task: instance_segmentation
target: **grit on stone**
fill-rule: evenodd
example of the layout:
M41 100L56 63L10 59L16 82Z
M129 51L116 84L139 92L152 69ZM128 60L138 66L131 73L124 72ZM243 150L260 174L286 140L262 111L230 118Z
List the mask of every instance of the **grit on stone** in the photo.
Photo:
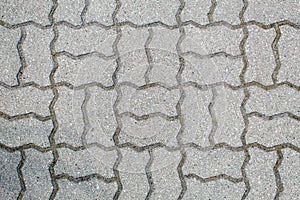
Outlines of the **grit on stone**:
M2 0L0 4L0 200L24 199L37 200L51 199L66 200L105 200L112 199L137 200L141 199L162 200L185 199L190 200L253 199L300 200L300 55L300 0L150 0L46 0L42 1Z

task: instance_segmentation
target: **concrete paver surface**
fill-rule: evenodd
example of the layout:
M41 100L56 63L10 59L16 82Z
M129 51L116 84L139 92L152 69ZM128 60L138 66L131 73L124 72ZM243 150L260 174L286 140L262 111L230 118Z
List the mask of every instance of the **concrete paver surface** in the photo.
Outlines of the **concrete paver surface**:
M0 199L67 199L81 200L86 199L153 199L157 200L190 199L210 200L229 199L269 199L300 200L300 55L300 4L298 0L277 1L273 0L258 1L252 0L154 0L150 1L134 0L46 0L42 1L2 0L0 6Z

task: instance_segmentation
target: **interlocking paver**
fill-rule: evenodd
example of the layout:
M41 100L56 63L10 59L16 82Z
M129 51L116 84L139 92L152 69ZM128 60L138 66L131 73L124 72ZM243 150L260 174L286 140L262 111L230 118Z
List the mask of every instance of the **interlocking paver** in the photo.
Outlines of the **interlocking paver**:
M55 166L55 170L57 174L67 174L74 177L78 177L87 176L93 174L97 174L102 176L108 178L114 177L112 166L113 166L117 157L115 151L105 151L97 147L90 147L83 150L74 151L70 149L66 148L62 148L58 150L59 157L56 165Z
M160 142L168 146L177 146L177 142L176 137L179 131L180 127L179 120L170 121L161 117L152 117L148 119L144 120L136 120L128 116L125 116L121 118L122 124L122 130L120 134L120 139L121 143L129 142L134 144L138 146L150 145L151 144L160 143Z
M91 199L104 200L109 199L113 199L113 197L117 189L116 183L115 182L111 183L106 183L101 180L94 179L86 181L82 181L78 182L78 183L62 179L58 180L58 184L60 188L60 189L57 194L56 199L67 200Z
M207 16L210 10L211 5L211 1L209 0L196 0L194 1L186 1L186 4L182 12L182 20L185 21L193 20L194 21L197 23L201 24L205 24L209 23L208 18L208 16Z
M248 5L248 7L244 15L246 20L249 21L253 20L266 24L268 24L285 20L289 20L295 24L299 23L300 16L299 9L299 1L295 0L279 1L275 0L257 1L253 0L249 0Z
M170 91L164 88L158 86L149 88L142 90L137 90L133 87L124 85L120 88L122 96L118 106L120 112L132 112L137 115L143 115L160 112L166 115L173 116L177 115L176 106L179 99L179 89L170 90Z
M290 112L295 115L299 115L300 111L299 107L300 105L294 102L299 102L300 98L300 94L298 90L289 87L285 85L281 86L278 87L278 88L270 90L265 90L261 88L257 87L253 87L249 88L250 93L250 97L246 105L246 110L248 113L253 112L258 112L266 115L270 115L279 114L285 112Z
M123 184L123 191L121 194L120 199L144 199L146 198L149 187L145 170L145 168L149 159L149 156L147 151L139 152L135 152L134 150L128 149L123 149L121 150L122 156L122 160L118 168L120 170L120 174L121 180Z
M236 25L240 23L239 14L242 9L243 5L243 1L239 0L216 0L216 4L217 4L216 8L213 14L213 20L216 21L225 21L231 24L232 24Z
M269 147L286 143L290 143L294 145L299 146L300 138L296 136L300 129L300 124L298 120L284 116L286 117L275 118L271 120L265 120L262 118L257 117L253 117L249 118L249 126L248 131L246 137L246 142L251 143L257 142L261 144Z
M23 0L21 1L13 0L11 1L4 1L0 2L0 6L1 20L11 24L23 23L29 21L33 21L37 23L39 23L43 25L47 25L51 23L50 22L48 16L53 4L54 3L50 0L43 1L37 4L36 2L28 2Z
M209 111L209 105L212 99L212 92L208 90L209 91L201 91L196 88L191 87L187 87L185 90L185 99L182 105L182 113L185 120L185 128L183 134L183 143L187 143L192 142L201 146L210 146L209 139L209 135L212 128L212 122Z
M278 78L279 82L288 81L298 86L300 85L300 81L299 56L298 56L300 40L300 30L287 26L281 26L280 28L281 36L278 43L279 54L281 65L281 67L278 74Z
M275 197L276 191L276 185L275 176L273 171L277 158L276 152L268 152L268 153L262 150L256 149L251 149L249 150L250 156L250 161L246 167L246 172L248 175L251 187L251 189L247 199L272 199Z
M81 108L85 97L84 90L71 90L65 87L60 87L58 91L59 95L57 102L54 107L56 113L56 117L59 124L58 129L55 135L56 143L67 143L76 146L81 146L82 142L81 138L84 130L84 118Z
M188 179L187 182L187 190L185 195L183 199L196 199L200 197L204 199L242 199L243 193L245 189L244 187L244 183L233 183L229 181L221 179L221 180L212 181L204 183L201 183L200 181L193 179Z
M58 6L54 14L54 17L56 21L65 21L70 23L74 25L80 25L81 23L81 14L85 5L85 1L83 0L78 0L74 1L68 0L59 0L58 2Z
M259 82L265 85L269 85L273 83L272 78L272 74L275 69L276 65L275 59L273 54L272 45L274 38L275 40L276 32L272 29L265 30L256 26L248 26L249 36L247 40L245 49L247 54L248 64L248 69L246 73L246 81L249 82L254 81Z
M244 159L244 152L240 151L241 152L235 152L230 150L224 149L220 149L205 151L200 151L194 148L186 148L187 156L183 169L184 174L195 174L203 178L207 178L224 174L228 175L234 178L241 178L242 176L240 169L243 163Z
M38 151L34 149L29 149L25 151L26 157L24 165L22 169L24 179L26 187L26 191L25 191L23 199L34 199L36 198L47 199L50 197L53 187L51 182L51 178L49 170L49 166L51 163L53 159L52 152L45 152L43 153Z
M110 56L113 55L113 49L112 47L116 37L116 32L114 29L106 30L103 28L97 26L93 26L85 27L81 29L74 29L67 26L59 26L58 29L59 36L56 43L55 48L57 52L64 51L68 52L75 55L85 54L93 52L97 52L106 56Z
M297 152L290 149L284 149L282 153L283 153L283 160L281 165L279 169L279 172L281 176L281 180L283 184L284 189L281 195L282 200L283 199L291 199L295 200L300 198L299 187L299 172L300 158L300 154Z
M112 17L114 10L116 6L116 2L113 0L109 0L103 1L100 3L96 0L90 0L86 15L86 18L87 22L97 22L101 23L105 25L112 25L113 23Z
M213 54L217 53L222 52L233 55L240 55L239 45L243 35L241 29L232 30L227 27L223 26L218 26L208 27L205 29L200 29L196 27L192 26L186 26L185 28L186 36L182 43L182 49L185 53L191 51L198 54L203 55ZM200 45L194 45L195 43Z
M152 2L148 2L131 0L127 0L125 1L121 1L122 5L117 17L118 17L119 21L129 21L139 25L158 21L169 25L173 25L176 24L176 20L175 16L180 3L179 1L172 0L164 1L160 0Z
M10 153L5 150L1 149L0 152L0 194L1 198L6 199L17 199L18 196L21 189L20 181L18 175L17 170L21 157L19 152Z
M19 42L20 36L21 38L21 33L19 29L11 30L1 26L0 29L0 35L1 33L0 42L1 43L0 48L1 53L0 60L0 77L1 77L0 81L5 83L9 85L16 85L17 83L17 74L21 65L21 60L20 60L18 51L17 46Z
M50 145L49 142L48 136L49 136L53 127L52 123L53 122L49 120L43 122L33 118L27 118L10 121L6 119L0 118L0 142L6 145L11 147L15 147L23 145L30 143L33 143L37 145L42 147L46 147Z
M0 86L0 110L5 113L11 116L24 114L33 112L44 117L50 115L50 114L48 106L49 106L52 99L53 99L53 95L51 90L47 90L43 91L33 87L29 87L19 88L11 90Z
M24 58L26 62L26 66L24 70L22 78L24 82L35 82L43 86L50 85L50 81L49 77L53 67L53 63L50 48L49 50L50 43L54 37L54 33L51 29L47 30L43 30L32 26L26 29L27 34L23 45L22 46L24 53Z

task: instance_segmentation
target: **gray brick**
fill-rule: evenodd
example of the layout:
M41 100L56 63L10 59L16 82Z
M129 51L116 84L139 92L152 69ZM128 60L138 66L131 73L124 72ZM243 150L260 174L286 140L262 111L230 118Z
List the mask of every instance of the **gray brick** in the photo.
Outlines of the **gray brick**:
M96 21L105 25L111 25L113 24L112 15L115 9L116 5L115 1L113 0L109 0L103 1L100 3L96 0L92 0L89 2L89 6L86 14L86 18L87 22L92 22Z
M19 30L17 29L11 30L1 26L0 29L0 35L1 33L0 41L1 45L0 48L1 53L0 60L0 77L1 77L0 81L1 81L9 85L16 85L17 83L17 74L19 70L21 63L20 65L20 60L17 48L17 45L21 35Z
M208 14L210 10L211 2L210 0L197 0L193 1L186 1L186 4L182 12L182 20L185 21L193 20L195 22L201 24L205 24L209 23L207 14Z
M25 151L26 155L26 160L24 165L22 169L23 175L25 181L26 189L23 199L36 199L38 198L43 199L47 199L50 197L53 187L51 183L51 178L49 170L49 166L51 163L53 158L52 156L52 152L47 152L43 153L38 151L34 149L29 149Z
M241 11L243 7L243 1L239 0L218 0L216 1L217 5L216 8L214 12L213 17L214 21L225 21L231 24L238 25L236 24L240 24L239 14Z
M81 13L83 10L85 3L85 1L83 0L78 0L74 1L70 0L59 0L57 9L55 10L54 17L56 21L65 21L70 23L74 25L80 25L81 23Z

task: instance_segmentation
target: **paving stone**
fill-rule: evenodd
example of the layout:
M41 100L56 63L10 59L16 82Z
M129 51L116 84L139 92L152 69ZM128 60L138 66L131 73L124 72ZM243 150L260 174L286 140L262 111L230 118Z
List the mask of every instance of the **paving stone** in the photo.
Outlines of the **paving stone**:
M280 26L281 36L278 44L279 54L281 65L278 76L278 80L281 82L286 81L288 81L298 86L300 85L300 72L299 61L300 63L298 52L299 52L300 40L300 31L291 27L287 26Z
M117 121L116 123L115 115L113 109L114 102L116 101L117 95L115 91L106 91L100 88L94 87L88 89L91 95L86 105L87 116L89 123L89 127L87 131L86 139L88 144L95 143L95 142L106 146L114 146L113 137L115 131L117 126Z
M54 107L55 112L56 116L59 126L55 136L56 143L67 143L71 145L77 146L81 146L82 144L81 138L84 130L84 117L82 112L81 107L85 98L84 90L72 90L68 88L64 87L59 87L58 91L59 97Z
M187 179L186 182L187 186L187 190L183 198L184 199L199 199L199 198L207 200L214 199L242 199L243 194L245 189L244 183L243 182L239 183L234 183L223 179L219 180L202 183L200 181L193 179Z
M242 29L232 30L224 26L207 27L206 29L201 29L189 25L185 27L186 36L181 45L183 51L186 52L192 51L195 53L202 55L215 54L213 53L224 52L233 55L240 55L239 46L243 36ZM194 45L198 43L200 45Z
M286 143L290 143L299 147L300 143L300 139L297 135L300 130L300 122L292 118L286 117L275 118L271 120L265 120L261 118L257 117L250 117L249 120L248 133L247 131L246 139L247 143L252 143L257 142L263 145L270 147L281 144Z
M220 149L204 151L200 151L194 148L187 148L186 151L187 154L185 163L183 169L184 174L191 174L189 173L195 174L203 178L208 178L214 176L220 175L221 174L225 174L230 176L234 178L242 178L241 170L240 170L244 160L244 152L240 151L241 152L234 152L230 150L224 149Z
M162 27L154 27L152 28L151 28L153 32L153 36L150 42L149 47L149 48L154 49L156 49L169 52L175 54L177 54L177 51L176 46L178 41L180 37L180 33L178 29L174 29L172 30Z
M249 21L254 20L262 23L267 24L273 23L285 20L289 20L294 23L298 25L300 17L299 8L299 1L295 0L279 1L273 0L261 1L249 0L248 5L248 6L244 15L246 21Z
M176 23L176 18L175 16L180 5L179 1L172 0L164 1L160 0L149 2L140 1L132 0L128 0L124 1L121 1L122 5L120 10L117 16L120 22L125 21L129 21L133 23L141 25L142 24L151 23L159 21L166 24L170 25L174 25L178 23Z
M50 12L53 5L53 2L50 0L43 1L38 3L34 2L12 0L10 1L4 1L0 2L0 6L1 20L11 24L16 24L25 22L29 21L33 21L40 24L45 25L50 24L50 22L48 16Z
M0 110L5 113L11 116L23 114L33 112L40 115L45 116L49 116L50 114L48 106L49 106L53 98L53 95L51 90L47 90L43 91L33 87L27 87L15 89L11 90L3 87L0 87Z
M277 159L277 157L276 152L266 152L262 150L258 149L254 148L256 149L249 149L250 156L250 160L248 164L246 166L246 173L248 178L249 178L251 190L247 197L247 199L274 199L276 192L276 186L275 175L273 169L276 163Z
M216 99L212 109L214 113L216 119L217 127L214 136L215 143L222 143L224 142L232 146L238 147L242 145L240 137L244 129L245 125L243 117L241 111L240 107L242 103L244 98L244 94L243 90L232 90L221 86L216 89Z
M126 148L121 150L122 156L122 160L118 167L119 172L120 170L121 181L123 184L123 190L121 194L120 199L145 199L149 189L145 168L147 164L149 159L149 155L147 151L139 152L135 152L134 150Z
M256 26L248 26L249 35L246 42L245 49L248 61L248 67L245 76L247 82L255 81L261 83L265 85L269 85L273 84L272 78L272 74L275 69L276 65L275 59L272 48L272 44L274 39L275 39L276 33L274 29L269 29L265 30Z
M176 104L178 103L180 96L178 88L173 90L168 90L158 86L145 89L141 90L137 90L133 87L124 85L120 88L122 96L120 101L118 107L120 113L125 112L132 112L137 115L144 115L152 113L160 112L167 115L171 116L175 116L177 114L176 109Z
M1 44L0 49L1 53L0 60L0 77L1 77L0 81L5 83L9 85L16 85L17 83L17 74L19 70L21 63L20 65L20 60L17 48L18 42L21 36L20 31L21 30L15 29L11 30L1 26L0 29L0 36L1 34L0 41Z
M30 143L33 143L37 145L42 147L46 147L49 146L49 141L48 137L50 134L53 127L52 121L50 120L43 122L33 118L28 118L11 121L1 118L0 119L0 141L1 143L11 147L15 147L23 145Z
M140 85L144 85L145 83L144 75L148 68L148 63L145 48L145 46L149 33L147 29L139 29L139 30L129 27L122 27L122 36L118 44L118 49L121 55L121 68L118 72L118 76L119 82L129 81L135 84Z
M151 49L150 52L152 59L152 68L149 74L149 77L150 83L158 83L156 82L162 83L170 87L178 85L176 77L178 73L180 67L179 58L177 54L171 53L167 51L163 51L154 49Z
M83 10L85 5L85 1L83 0L78 0L74 1L68 0L59 0L57 9L55 11L54 15L55 21L65 21L70 23L74 25L79 25L82 23L81 20L81 14Z
M25 163L22 169L24 181L25 181L26 189L23 199L34 199L38 197L42 199L47 199L50 197L53 187L51 182L51 178L49 170L49 166L52 162L53 158L52 156L52 152L45 152L43 153L38 151L34 149L29 149L25 151L26 157Z
M211 58L196 56L198 55L184 55L186 65L182 74L182 82L188 82L190 81L195 82L201 85L207 85L216 83L221 82L225 82L231 85L237 86L241 84L239 76L243 67L242 59L240 57L236 58L231 58L223 56L219 56Z
M202 24L207 24L209 23L208 18L208 14L210 10L211 5L211 1L209 0L198 0L194 1L187 1L185 2L185 6L183 10L181 15L182 17L182 21L189 21L191 20L197 23Z
M132 118L128 116L123 116L121 120L122 122L122 128L121 133L119 138L122 144L128 142L133 143L138 146L142 146L149 145L157 143L163 143L168 146L178 146L176 137L178 133L180 128L180 124L179 120L169 121L161 117L152 117L148 119L139 121Z
M115 151L105 151L97 147L90 147L83 150L74 151L68 148L64 148L58 149L59 158L55 166L55 170L56 174L60 174L64 173L74 177L80 177L89 175L94 174L98 174L105 177L109 178L114 177L113 168L115 162L117 158L117 155Z
M10 153L3 149L0 149L0 193L1 198L6 199L17 199L18 196L20 191L21 191L21 187L17 171L17 168L21 159L20 154L19 152Z
M113 199L113 197L117 189L117 185L116 182L110 183L106 183L101 180L94 179L86 181L79 182L77 183L62 179L58 180L57 180L59 187L59 189L55 199L68 200L90 199L104 200L109 199Z
M202 91L196 88L192 87L188 87L184 89L185 93L185 98L182 104L181 108L184 121L185 125L184 131L182 135L182 139L183 143L190 143L192 142L201 146L210 146L209 139L209 135L212 128L212 122L211 117L209 111L209 105L212 99L212 95L211 91L207 90L208 91Z
M55 81L58 82L64 81L65 82L70 83L75 86L78 86L95 82L103 84L105 86L109 86L113 85L113 81L112 77L116 67L116 64L114 60L105 60L97 56L93 56L81 59L74 59L64 56L58 58L58 62L59 66L55 74Z
M158 148L153 151L153 162L150 168L152 175L154 190L151 195L150 199L160 200L167 199L177 199L179 196L182 188L177 169L177 167L181 159L181 155L179 151L173 152L169 152L162 148Z
M95 21L105 25L112 25L113 23L112 15L113 15L116 5L115 1L113 0L109 0L103 1L100 3L96 0L90 0L86 15L86 18L87 22L95 22Z
M214 10L213 17L214 21L225 21L231 24L238 25L236 24L240 24L239 15L243 7L243 1L239 0L218 0L216 1L217 5L215 11Z
M280 196L283 199L288 199L295 200L300 198L299 185L299 172L300 158L300 154L290 149L285 149L281 152L283 152L283 160L281 165L279 169L279 172L281 176L281 180L283 184L284 189Z
M53 64L50 47L50 44L54 36L53 31L50 29L44 30L31 26L28 28L26 28L27 34L26 38L23 45L22 45L24 53L25 60L27 65L25 69L22 77L25 82L35 82L43 86L51 84L49 76L53 68Z
M299 104L298 104L294 102L299 102L300 98L300 92L295 89L289 87L285 85L284 85L275 89L269 90L267 91L258 87L249 87L250 97L245 107L248 113L253 112L258 112L267 115L272 115L281 113L286 112L290 112L296 115L300 114Z
M77 55L90 53L95 51L106 56L113 55L113 50L112 46L116 38L116 31L113 29L106 30L100 27L96 26L90 26L79 29L75 29L64 26L59 26L58 28L59 36L55 46L57 52L64 51Z

